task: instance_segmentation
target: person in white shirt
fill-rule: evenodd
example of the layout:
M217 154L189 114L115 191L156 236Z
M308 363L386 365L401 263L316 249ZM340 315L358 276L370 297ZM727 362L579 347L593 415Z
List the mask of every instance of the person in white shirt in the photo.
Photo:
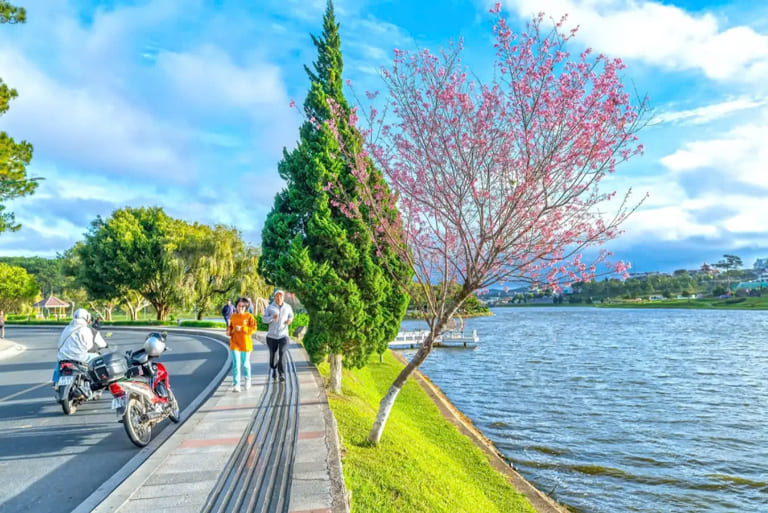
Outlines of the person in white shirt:
M57 346L58 350L57 357L57 363L54 371L53 380L54 387L58 381L59 373L59 362L63 360L68 360L87 364L99 355L93 351L94 347L103 348L108 345L98 331L94 330L89 326L91 319L90 313L84 309L79 309L74 312L72 321L64 329L59 339Z
M270 370L272 378L277 378L279 373L279 381L285 381L285 367L284 354L289 342L289 335L288 328L294 317L293 311L290 305L284 302L284 292L278 289L275 292L273 301L265 310L262 316L263 322L269 325L266 341L270 352Z

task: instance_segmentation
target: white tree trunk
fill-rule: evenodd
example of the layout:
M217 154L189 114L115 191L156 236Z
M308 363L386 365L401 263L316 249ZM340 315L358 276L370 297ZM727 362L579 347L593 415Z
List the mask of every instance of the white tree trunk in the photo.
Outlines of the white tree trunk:
M424 341L417 352L408 364L404 367L390 387L385 396L381 400L378 412L373 426L368 437L368 441L377 445L380 440L391 410L400 391L410 376L423 362L430 353L437 333L441 327L439 327L435 332L431 332Z
M331 391L337 394L341 394L342 365L342 355L337 353L329 353L328 359L330 366L330 380L329 387Z
M379 409L373 426L369 434L368 439L371 443L376 444L380 441L385 426L390 413L397 397L402 387L393 383L390 387L386 394L381 400Z
M436 322L432 329L423 342L418 351L398 375L381 401L377 415L373 426L368 437L368 441L374 444L378 444L382 435L387 421L399 392L405 384L410 376L425 360L432 350L434 341L441 332L447 321L456 311L465 297L460 300L451 309L443 314Z

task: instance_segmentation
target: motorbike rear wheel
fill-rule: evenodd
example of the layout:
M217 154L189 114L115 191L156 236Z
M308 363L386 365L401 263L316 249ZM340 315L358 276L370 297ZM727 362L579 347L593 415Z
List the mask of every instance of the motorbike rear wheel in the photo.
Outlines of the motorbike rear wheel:
M72 391L75 384L70 384L63 387L59 387L58 391L59 397L63 412L67 415L73 415L77 410L77 405L72 397Z
M180 421L180 408L173 392L169 387L168 392L168 402L171 409L169 416L169 418L172 422L177 423Z
M123 418L123 424L126 432L132 443L139 447L144 447L150 442L152 428L146 418L146 409L140 400L134 397L130 397L126 406ZM142 417L145 417L143 422Z

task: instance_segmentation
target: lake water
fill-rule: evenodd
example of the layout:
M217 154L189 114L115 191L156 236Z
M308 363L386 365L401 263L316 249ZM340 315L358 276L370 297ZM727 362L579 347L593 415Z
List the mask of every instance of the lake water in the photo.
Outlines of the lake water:
M467 319L466 330L477 329L481 346L475 350L435 349L421 368L497 447L520 473L545 492L579 512L768 512L768 312L677 310L637 310L547 307L543 308L497 308L493 317ZM403 321L404 330L424 326L419 321Z

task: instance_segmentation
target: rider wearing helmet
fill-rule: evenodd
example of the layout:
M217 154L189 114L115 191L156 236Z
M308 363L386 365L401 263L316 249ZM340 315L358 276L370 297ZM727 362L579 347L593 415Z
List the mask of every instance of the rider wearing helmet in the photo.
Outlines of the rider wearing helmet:
M72 322L64 328L57 345L58 350L57 361L66 360L74 361L86 364L99 355L92 351L94 350L94 346L98 348L103 348L107 346L106 342L97 330L92 330L89 326L91 319L90 313L84 309L77 309L74 313ZM53 386L57 383L59 375L59 366L58 361L53 376Z

